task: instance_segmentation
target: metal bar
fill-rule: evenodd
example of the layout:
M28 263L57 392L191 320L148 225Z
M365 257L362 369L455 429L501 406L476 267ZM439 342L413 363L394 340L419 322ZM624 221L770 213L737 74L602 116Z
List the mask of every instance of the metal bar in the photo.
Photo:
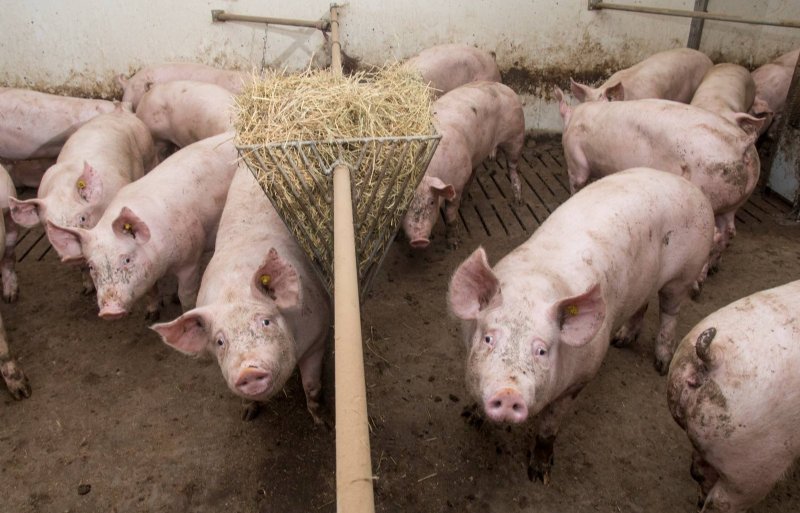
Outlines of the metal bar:
M347 166L337 165L333 171L334 267L334 318L335 384L336 388L335 413L337 513L375 513L368 420L357 270L356 245L353 221L353 210L350 172ZM331 27L331 71L337 75L342 75L341 48L339 34L338 5L331 5L330 11Z
M714 13L699 12L642 6L628 5L589 0L588 10L600 10L604 9L671 16L695 18L740 23L795 28L800 28L800 21L795 20L777 21L753 18L746 18L738 16Z
M705 19L694 17L696 18L692 18L689 35L687 43L687 47L692 49L699 50ZM708 0L695 0L694 12L707 12Z
M212 10L212 22L217 22L238 21L279 25L301 27L312 28L326 32L330 30L330 23L324 20L320 20L316 21L256 16L228 13L223 10Z

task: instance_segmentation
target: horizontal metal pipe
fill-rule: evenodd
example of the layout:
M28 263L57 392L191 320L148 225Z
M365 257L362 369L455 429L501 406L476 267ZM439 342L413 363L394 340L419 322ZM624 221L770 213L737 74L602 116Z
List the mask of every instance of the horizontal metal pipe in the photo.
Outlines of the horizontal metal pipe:
M759 25L763 25L794 28L800 28L800 21L793 20L781 21L776 21L761 19L744 18L739 16L729 15L723 14L671 9L610 3L593 0L589 0L589 10L599 10L603 9L672 16L694 18Z
M223 10L212 10L212 21L216 22L239 21L279 25L314 28L323 31L329 31L330 27L330 22L323 20L316 21L254 16L229 13Z

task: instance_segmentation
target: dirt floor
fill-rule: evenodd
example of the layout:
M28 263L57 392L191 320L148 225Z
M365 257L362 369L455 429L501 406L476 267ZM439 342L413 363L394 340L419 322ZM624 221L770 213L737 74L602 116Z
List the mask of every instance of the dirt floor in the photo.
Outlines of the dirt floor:
M252 423L241 420L243 402L228 391L214 362L187 358L161 343L148 328L141 308L124 321L100 321L93 297L80 296L79 272L60 263L34 230L19 244L20 301L0 308L9 330L10 344L34 386L32 398L16 403L0 388L0 510L4 513L45 512L335 512L334 432L312 424L297 375ZM363 316L377 511L382 512L628 512L669 513L695 511L697 489L689 474L690 444L666 409L665 382L651 364L657 309L651 307L641 341L626 349L611 348L598 376L585 389L556 442L552 484L529 483L526 468L530 431L469 423L463 413L472 407L463 382L465 354L457 326L446 313L445 294L448 278L459 262L482 243L493 263L525 239L556 205L567 197L558 142L530 142L525 154L524 209L507 207L508 179L495 165L483 170L461 212L466 227L461 248L447 252L441 232L428 250L412 254L403 240L393 245L363 308ZM774 216L787 210L776 199L757 196L740 215L736 239L698 301L685 305L680 318L679 336L712 311L750 293L800 278L800 228L776 224ZM800 472L789 474L753 512L800 511ZM163 318L176 317L179 307L169 304Z

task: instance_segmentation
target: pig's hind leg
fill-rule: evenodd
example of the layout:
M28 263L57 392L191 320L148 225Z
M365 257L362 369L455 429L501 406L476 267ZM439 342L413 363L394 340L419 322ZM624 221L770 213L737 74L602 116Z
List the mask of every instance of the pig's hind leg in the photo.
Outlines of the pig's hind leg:
M5 382L9 392L15 400L19 400L30 397L31 393L31 388L27 377L14 359L10 355L5 330L2 323L2 318L0 318L0 374Z
M648 307L648 303L646 303L638 309L631 318L627 320L617 332L611 341L611 345L618 347L624 347L635 341L638 337L641 331L644 321L644 317Z
M521 132L518 136L500 145L506 156L507 169L509 180L511 184L515 202L518 206L522 204L521 193L521 184L518 172L518 165L524 144L524 132Z
M10 215L10 211L6 211L4 215L5 234L4 241L4 254L0 268L2 277L3 295L3 299L9 303L18 300L18 278L15 269L15 264L16 260L15 253L15 248L18 236L18 226L13 220Z
M655 366L660 375L665 375L668 370L674 352L675 332L679 311L684 300L688 298L696 277L689 278L677 277L663 286L659 291L660 325L655 345Z

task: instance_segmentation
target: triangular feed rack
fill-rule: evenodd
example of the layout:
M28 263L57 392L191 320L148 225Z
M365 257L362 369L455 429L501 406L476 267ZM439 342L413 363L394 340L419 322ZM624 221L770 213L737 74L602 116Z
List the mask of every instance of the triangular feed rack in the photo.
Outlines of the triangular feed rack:
M439 142L440 135L412 136L339 139L327 141L298 141L236 146L240 154L284 222L312 262L328 292L333 294L333 255L332 172L337 165L344 165L350 168L359 291L362 298L380 266L399 228L404 214Z

